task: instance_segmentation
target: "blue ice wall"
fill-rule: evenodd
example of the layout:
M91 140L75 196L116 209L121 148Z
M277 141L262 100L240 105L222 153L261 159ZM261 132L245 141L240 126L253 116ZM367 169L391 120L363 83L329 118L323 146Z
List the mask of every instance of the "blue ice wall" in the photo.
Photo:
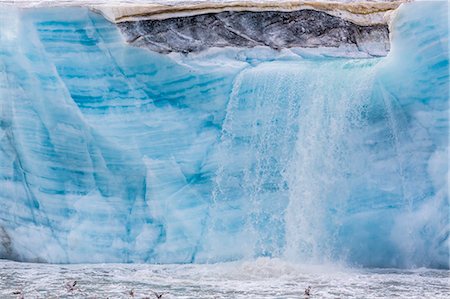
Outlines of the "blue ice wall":
M449 80L448 3L437 2L402 5L392 26L392 50L388 57L380 59L346 59L294 55L288 51L223 49L195 55L167 56L127 46L115 26L85 9L0 10L0 257L28 261L61 262L142 262L165 263L215 262L270 256L303 263L346 262L353 265L381 267L449 267L450 220L448 190Z

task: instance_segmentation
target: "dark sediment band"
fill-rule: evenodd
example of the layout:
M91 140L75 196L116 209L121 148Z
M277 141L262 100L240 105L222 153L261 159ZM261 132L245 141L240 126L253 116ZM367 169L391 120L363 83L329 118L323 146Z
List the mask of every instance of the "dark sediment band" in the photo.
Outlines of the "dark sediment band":
M128 43L162 53L179 52L185 53L198 52L213 47L244 47L267 46L273 49L279 49L297 47L306 48L351 46L358 51L374 56L385 56L389 50L389 34L388 25L361 26L340 18L315 10L301 10L289 12L270 11L254 12L230 12L212 13L159 20L142 20L117 23Z

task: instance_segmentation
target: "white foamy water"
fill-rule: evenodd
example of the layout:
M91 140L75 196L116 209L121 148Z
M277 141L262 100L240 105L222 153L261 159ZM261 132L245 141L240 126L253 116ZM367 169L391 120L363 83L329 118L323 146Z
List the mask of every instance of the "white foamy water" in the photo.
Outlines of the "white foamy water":
M237 262L203 265L194 264L184 265L115 264L75 265L59 265L20 263L7 261L0 261L0 298L20 298L22 292L24 298L156 298L155 293L163 294L162 298L305 298L304 289L311 285L311 298L449 298L450 290L450 271L446 270L421 269L411 270L385 269L358 269L335 266L310 266L287 263L280 260L262 258L251 262ZM66 283L72 283L78 281L73 290L69 290Z

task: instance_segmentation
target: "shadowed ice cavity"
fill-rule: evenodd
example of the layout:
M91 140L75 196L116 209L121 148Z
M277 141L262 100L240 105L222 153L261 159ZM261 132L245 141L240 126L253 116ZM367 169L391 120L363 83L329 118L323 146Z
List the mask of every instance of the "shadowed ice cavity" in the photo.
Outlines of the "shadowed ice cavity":
M344 59L294 55L292 51L224 49L186 56L166 56L127 46L115 26L85 9L0 10L0 257L28 261L63 262L147 262L168 263L217 262L266 256L304 263L346 262L353 265L380 267L448 267L449 253L448 150L448 11L445 3L416 3L402 6L393 24L392 52L384 59Z

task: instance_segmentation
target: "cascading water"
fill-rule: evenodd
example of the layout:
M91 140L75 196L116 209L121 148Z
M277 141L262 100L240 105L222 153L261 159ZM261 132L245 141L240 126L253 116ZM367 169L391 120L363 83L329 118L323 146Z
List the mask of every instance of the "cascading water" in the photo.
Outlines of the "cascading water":
M336 252L341 227L351 213L351 206L360 206L367 198L357 198L357 203L350 203L356 183L364 174L367 163L366 156L358 155L364 144L364 137L361 133L367 125L365 114L370 101L373 88L376 62L343 61L343 62L322 63L318 66L311 66L315 70L307 75L307 81L299 86L307 86L307 91L303 89L298 120L299 129L293 157L285 174L289 187L289 201L286 218L286 255L292 259L321 262L333 260L340 255L339 251L346 251L346 245Z
M392 51L387 58L355 59L293 54L295 50L278 52L266 49L222 49L194 55L163 55L127 46L115 26L85 9L0 10L0 257L28 261L65 262L145 262L167 263L216 262L268 256L304 263L346 262L350 264L379 267L449 267L448 126L449 75L448 64L448 8L446 3L415 3L402 6L392 25Z
M355 170L351 169L350 156L361 141L354 132L364 126L364 107L370 103L377 60L362 61L354 60L330 61L326 59L318 61L264 63L249 70L245 70L238 76L229 103L217 154L222 157L215 183L212 225L207 225L209 233L216 238L218 233L223 236L218 240L228 240L229 248L249 258L255 255L282 256L286 254L289 258L311 261L313 257L325 256L326 249L315 248L328 246L328 251L332 251L333 225L339 224L339 209L344 209L351 186L347 185ZM223 253L223 244L217 244L217 249ZM241 240L238 245L230 246L237 240Z

